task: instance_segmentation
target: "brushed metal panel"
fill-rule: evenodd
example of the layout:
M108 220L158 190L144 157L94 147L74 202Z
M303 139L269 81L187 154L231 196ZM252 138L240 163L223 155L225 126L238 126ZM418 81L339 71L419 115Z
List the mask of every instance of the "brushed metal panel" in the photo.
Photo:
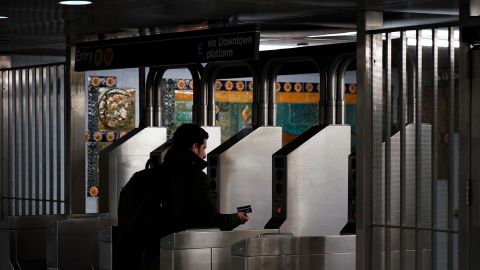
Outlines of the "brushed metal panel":
M330 125L303 144L287 156L287 218L280 228L280 232L291 232L298 236L331 235L338 234L346 223L348 218L348 156L350 152L350 126L344 125Z
M8 227L10 231L10 250L11 254L22 267L28 265L35 264L37 268L43 266L47 260L48 238L47 236L49 227L56 222L59 217L51 215L49 216L22 216L10 217Z
M392 251L390 254L390 263L391 261L390 268L392 270L400 270L401 263L400 262L400 253L397 249L397 251Z
M63 220L58 221L56 225L56 231L58 235L66 235L73 234L77 235L82 234L97 234L101 231L112 225L114 221L113 219L104 219L96 218L87 217L83 218L78 218Z
M50 112L49 125L50 136L49 137L50 149L49 147L50 153L51 165L49 168L50 194L50 199L52 199L49 210L51 214L52 213L59 214L57 206L58 202L58 194L57 189L59 188L58 181L57 169L58 165L56 161L58 157L58 147L57 142L58 138L57 133L58 133L57 108L58 104L57 87L58 87L56 77L57 79L57 69L54 67L49 67L50 70L49 75L49 108Z
M42 94L40 103L42 104L41 109L41 116L42 120L41 124L42 128L41 133L41 143L42 167L42 176L40 181L42 184L42 198L44 201L42 207L42 213L46 214L50 213L48 209L49 209L47 199L50 199L49 194L49 182L47 178L49 172L48 167L50 163L48 156L49 151L48 149L49 145L49 141L48 139L49 135L48 122L48 94L48 80L46 79L48 75L48 67L43 67L41 72L42 90Z
M60 269L98 269L100 264L99 260L100 248L100 232L111 226L114 220L110 219L102 219L101 216L91 215L80 215L59 221L48 229L48 237L47 241L48 249L47 255L49 259L48 264L49 267L56 267Z
M10 249L11 255L13 255L16 261L20 262L21 266L25 262L42 261L46 261L47 249L47 227L32 227L30 228L25 228L13 230L10 230Z
M17 96L16 95L17 101L16 128L17 128L15 141L17 145L16 149L17 153L16 170L17 168L17 178L14 182L18 183L18 192L15 194L20 198L25 198L26 196L25 174L26 172L25 164L26 160L25 153L25 146L23 142L26 141L25 134L27 123L26 125L25 112L25 88L23 87L24 75L24 70L17 70L16 75L16 87L15 91L18 91ZM26 215L26 201L20 199L16 199L19 203L18 214L22 215Z
M237 228L242 230L255 229L262 229L271 216L271 189L272 169L271 160L272 154L282 146L282 127L259 127L244 138L221 154L219 158L220 181L219 185L220 189L220 196L219 209L221 213L232 213L237 211L236 208L243 205L251 205L254 212L249 214L250 218L249 222Z
M387 241L386 242L385 228L383 227L372 227L372 246L371 250L372 264L372 270L379 270L384 268L385 262L387 256L385 256L386 252L385 245Z
M65 197L66 209L66 213L85 213L85 193L86 181L85 170L86 166L85 158L86 154L85 139L86 99L85 80L85 72L75 72L75 47L68 45L67 50L66 72L65 76L68 82L65 86L65 110L66 134L65 143L66 147L65 152L65 189L67 193Z
M232 270L288 270L285 267L285 256L268 256L248 257L244 257L232 256Z
M35 113L36 115L34 104L35 91L34 78L34 68L29 68L26 75L27 79L25 87L28 89L26 108L27 112L28 126L28 131L26 131L27 137L27 141L24 142L28 148L27 163L27 174L28 198L29 200L27 205L28 207L28 214L33 216L34 212L35 202L33 199L35 198L34 189L34 180L36 176L34 172L35 166L35 162L36 158L34 154L35 141Z
M57 214L64 214L65 212L65 146L66 131L65 128L65 114L66 110L65 105L65 80L64 82L65 74L65 69L63 65L59 65L61 66L56 66L57 72L56 82L57 86L57 112L56 110L57 118L57 127L58 125L57 134L57 172L56 170L57 178L57 196L58 200L57 205Z
M161 239L161 247L165 249L184 249L229 247L235 243L236 243L247 238L254 238L262 234L268 233L272 234L278 232L278 230L245 230L223 231L216 229L196 229L177 233L173 233Z
M416 188L415 175L415 145L414 141L416 135L415 124L409 124L406 128L406 165L407 171L406 180L406 189L405 198L400 198L400 133L394 134L391 139L391 169L390 198L391 209L390 216L390 225L400 226L400 200L406 207L406 212L405 221L407 226L415 226L415 214L418 210L420 214L419 219L419 226L429 228L431 224L431 188L432 182L431 178L432 168L432 136L432 126L429 124L421 124L421 136L420 141L422 150L421 153L421 176L419 187L420 203L415 203L415 192ZM420 209L415 208L420 207Z
M390 240L391 238L389 252L386 256L389 256L390 262L389 266L391 270L400 270L400 229L388 229L386 233L390 233Z
M168 249L162 249L161 247L160 252L160 270L172 270L174 269L173 260L173 256L174 250Z
M420 202L419 209L416 210L419 211L419 219L417 222L417 226L425 228L431 228L432 214L432 146L432 126L424 124L420 126L421 130L420 147L421 147L420 166L421 171L420 172L421 177L419 185L420 191L419 190L420 199L419 197Z
M400 132L398 132L392 136L391 140L391 144L390 155L391 153L390 162L391 162L390 169L390 210L389 217L389 221L388 225L400 226L400 190L401 187L400 182L400 140Z
M98 242L95 241L96 239L90 235L65 235L58 239L58 263L57 268L60 269L78 270L91 269L98 269ZM50 265L47 267L51 267Z
M46 228L52 226L59 219L63 218L63 216L53 215L36 215L32 216L15 216L9 217L9 222L7 226L11 230L19 230L35 228Z
M107 228L101 231L100 230L99 237L99 269L104 270L112 270L113 259L113 255L112 232L112 228L113 227L109 226Z
M315 254L338 253L351 253L355 252L356 244L356 235L339 235L310 237L295 237L292 235L281 234L277 235L273 234L266 237L262 236L255 238L249 238L237 243L232 246L232 255L252 257L255 256L272 256L290 254Z
M165 142L167 137L167 130L163 127L147 127L140 130L134 135L130 137L126 140L118 144L106 149L101 153L100 172L103 179L107 179L108 183L101 184L101 186L108 189L108 198L101 198L101 212L109 212L114 219L117 215L118 201L121 190L126 184L134 173L145 168L145 164L149 158L149 154L157 147ZM104 162L108 159L108 165Z
M10 270L14 270L10 263L10 250L9 233L7 228L4 228L0 227L0 269Z
M8 162L9 159L8 156L9 149L8 136L9 129L8 124L9 107L8 98L9 93L8 82L8 71L0 71L0 87L1 91L0 112L0 118L2 130L0 134L0 141L2 145L2 149L0 152L1 162L0 169L1 167L0 194L1 197L0 202L0 224L5 219L8 214L8 210L9 200L4 197L10 197L8 187L9 187L9 183L8 179L10 179L9 175Z
M211 270L211 256L212 256L210 248L205 248L201 249L174 250L172 255L173 259L173 265L172 270ZM165 268L161 267L162 270ZM162 261L160 263L162 266Z
M38 66L35 70L34 85L35 83L36 93L34 98L35 114L34 126L35 130L34 149L35 175L34 179L35 183L35 198L37 201L35 209L35 215L46 214L41 211L44 202L41 201L43 196L42 191L43 166L42 168L43 158L42 151L43 145L42 128L43 130L42 121L43 121L42 114L43 107L42 102L43 89L42 76L42 68Z
M415 124L410 124L406 126L405 139L406 143L405 148L406 148L405 161L406 170L405 181L405 189L404 198L402 198L402 202L404 206L404 212L403 221L405 226L415 227L416 203L415 197L416 199L415 164Z
M344 253L340 254L332 254L320 255L316 254L294 255L286 256L285 263L285 269L298 270L329 270L333 269L338 270L355 270L355 253Z
M414 250L406 250L404 253L404 261L403 263L404 269L409 269L413 270L416 269L415 266L415 261L416 263L415 257L416 251Z
M230 269L232 264L231 253L231 248L229 247L225 247L223 248L212 248L211 251L211 255L212 259L211 264L211 270L223 270Z

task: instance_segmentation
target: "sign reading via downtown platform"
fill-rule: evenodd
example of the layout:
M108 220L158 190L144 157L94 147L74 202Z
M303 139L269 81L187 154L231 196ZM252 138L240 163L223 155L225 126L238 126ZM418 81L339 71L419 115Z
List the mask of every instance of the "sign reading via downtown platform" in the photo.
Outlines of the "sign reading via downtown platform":
M147 36L80 43L76 44L75 59L75 70L80 71L137 67L147 66L189 64L239 60L258 60L260 33L256 26L237 27L217 29Z

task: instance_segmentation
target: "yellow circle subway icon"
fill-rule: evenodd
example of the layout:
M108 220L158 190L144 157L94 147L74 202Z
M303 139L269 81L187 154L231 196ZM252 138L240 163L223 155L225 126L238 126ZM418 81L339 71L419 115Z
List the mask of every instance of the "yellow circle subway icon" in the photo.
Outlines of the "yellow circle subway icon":
M100 67L102 63L103 59L103 51L101 49L97 49L95 52L94 59L95 65L96 67Z
M114 56L112 48L108 48L105 50L104 57L104 61L106 66L111 66L111 65L113 61Z

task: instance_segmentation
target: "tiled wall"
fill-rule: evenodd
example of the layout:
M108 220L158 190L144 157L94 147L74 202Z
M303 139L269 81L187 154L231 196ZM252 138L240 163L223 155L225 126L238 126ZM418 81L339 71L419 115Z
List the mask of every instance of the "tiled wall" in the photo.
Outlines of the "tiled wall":
M279 82L276 84L277 124L283 127L284 133L284 145L313 125L318 124L320 93L320 83L300 82ZM240 80L216 80L216 87L215 95L216 107L216 117L217 125L222 127L222 141L224 141L232 136L246 126L251 125L251 106L253 99L253 92L254 86L252 81ZM193 94L193 82L190 80L178 79L175 83L171 83L177 86L175 90L175 115L177 123L191 121L191 110ZM354 137L355 123L356 84L345 84L346 120L347 124L352 125L352 148L355 143Z
M86 135L87 153L87 195L93 197L99 196L98 183L98 162L99 152L110 144L126 134L135 127L136 105L136 90L132 88L127 89L117 88L117 78L114 76L88 76L87 127Z

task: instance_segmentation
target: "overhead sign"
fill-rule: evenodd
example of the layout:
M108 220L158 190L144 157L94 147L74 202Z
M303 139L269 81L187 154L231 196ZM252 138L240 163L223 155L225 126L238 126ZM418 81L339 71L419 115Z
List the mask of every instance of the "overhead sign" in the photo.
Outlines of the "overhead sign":
M185 64L240 60L251 60L258 59L260 32L256 26L237 27L156 35L91 42L76 43L75 60L75 71L81 71L148 66Z

